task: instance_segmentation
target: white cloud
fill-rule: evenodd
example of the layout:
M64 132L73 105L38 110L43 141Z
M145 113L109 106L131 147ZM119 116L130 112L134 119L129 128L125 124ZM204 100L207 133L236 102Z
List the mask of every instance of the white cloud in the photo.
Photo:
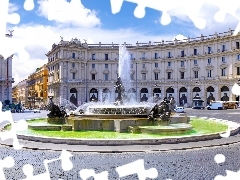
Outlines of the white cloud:
M174 41L176 39L180 41L186 41L188 38L181 34L179 34L173 38L172 41Z
M71 2L67 2L66 0L39 0L38 2L39 6L38 13L39 11L39 15L43 16L49 20L49 21L53 20L59 23L81 27L92 27L99 26L101 23L100 19L97 16L97 15L96 11L92 10L86 8L82 5L80 0L71 0Z
M14 13L16 11L18 11L19 7L19 6L13 3L10 3L9 1L8 10L9 14Z

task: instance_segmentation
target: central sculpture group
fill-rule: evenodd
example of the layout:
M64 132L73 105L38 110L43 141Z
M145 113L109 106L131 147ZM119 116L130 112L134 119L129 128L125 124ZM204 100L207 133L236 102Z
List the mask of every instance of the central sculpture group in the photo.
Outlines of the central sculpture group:
M148 119L151 121L161 120L164 121L169 121L171 116L171 113L174 111L175 103L176 102L172 96L171 99L168 99L166 96L160 103L155 105L150 111L149 116L148 114ZM122 105L124 100L125 98L126 100L125 89L123 85L122 81L120 77L118 77L115 87L116 93L117 91L117 96L116 100L114 104L117 105Z
M150 121L154 121L161 120L165 122L169 122L171 115L172 112L174 111L175 101L173 97L170 98L172 99L169 99L165 97L160 103L156 104L155 105L150 111L148 117L148 118ZM53 97L49 97L50 102L49 100L48 110L51 112L47 115L48 117L48 121L49 123L58 124L64 123L66 121L64 120L67 116L67 114L64 108L60 108L59 106L54 104L52 100ZM117 80L115 87L115 92L117 93L117 97L115 102L114 103L115 106L119 106L124 104L123 102L127 97L125 94L125 88L120 77L118 77ZM58 119L60 120L55 120Z

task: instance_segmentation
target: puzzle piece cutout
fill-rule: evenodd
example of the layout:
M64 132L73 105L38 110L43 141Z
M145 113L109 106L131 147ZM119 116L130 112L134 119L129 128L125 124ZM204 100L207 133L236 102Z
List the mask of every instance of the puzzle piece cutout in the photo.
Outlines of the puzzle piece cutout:
M14 159L10 156L7 157L2 160L0 160L0 178L1 180L5 180L4 169L5 168L9 168L13 167L15 163L14 164Z
M162 17L161 15L160 21L162 25L167 25L172 22L171 21L170 12L173 11L180 11L181 15L188 16L193 22L196 27L200 29L204 29L206 26L206 20L200 17L199 18L199 13L202 7L206 2L218 7L219 11L215 14L214 19L218 22L222 22L227 14L229 14L236 18L239 22L235 30L233 35L235 35L239 32L240 28L240 18L236 13L237 10L240 6L240 1L231 0L227 1L209 0L201 0L197 1L187 0L167 0L169 1L161 0L146 0L110 0L112 12L114 14L118 13L121 10L123 2L125 1L137 4L137 6L134 11L134 13L135 17L139 18L143 18L145 15L145 8L147 7L152 9L157 10L162 12Z
M34 0L25 0L24 4L24 8L25 10L30 11L34 9Z
M64 171L68 171L72 169L73 167L73 165L70 159L73 155L69 152L65 150L62 150L61 155L59 158L49 160L45 160L43 161L46 172L37 175L33 175L33 166L29 164L25 164L23 167L23 172L26 176L26 178L22 180L51 180L50 175L49 169L48 168L48 164L53 162L56 161L61 160L62 162L62 168Z
M24 120L20 120L14 124L11 112L9 111L2 112L2 103L0 100L0 124L3 123L8 122L11 124L11 130L0 132L0 137L3 141L8 139L12 139L13 141L13 145L14 149L20 149L22 148L22 144L21 146L17 137L17 131L23 131L27 129L28 127L27 122Z
M117 173L118 171L119 177L120 178L130 175L135 174L139 175L138 176L139 180L145 180L147 178L157 178L158 176L158 172L156 168L151 168L147 170L145 169L144 164L144 159L140 159L138 160L133 162L116 168Z
M240 170L236 172L228 170L226 170L226 176L218 175L213 179L216 180L239 180L240 174Z
M84 169L79 172L80 176L82 179L82 180L86 180L91 177L94 177L94 180L108 180L108 171L104 171L100 173L98 173L96 174L94 169Z
M7 22L15 25L19 23L20 21L20 16L18 13L14 13L8 14L9 2L9 0L3 0L1 1L0 10L0 41L2 42L0 45L0 55L2 55L5 59L9 57L15 53L18 53L20 57L24 59L28 59L29 58L29 54L28 53L24 48L26 46L23 41L17 38L11 36L13 31L8 31L11 33L7 34L6 33ZM25 0L24 7L30 9L32 8L31 1L34 1L32 0Z

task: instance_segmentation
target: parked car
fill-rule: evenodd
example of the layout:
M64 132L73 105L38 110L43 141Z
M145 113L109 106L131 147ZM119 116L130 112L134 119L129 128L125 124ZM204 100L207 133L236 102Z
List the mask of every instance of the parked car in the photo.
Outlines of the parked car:
M176 107L174 110L175 112L180 113L184 113L185 111L184 112L184 107Z
M36 113L40 113L41 112L40 109L34 109L33 112Z

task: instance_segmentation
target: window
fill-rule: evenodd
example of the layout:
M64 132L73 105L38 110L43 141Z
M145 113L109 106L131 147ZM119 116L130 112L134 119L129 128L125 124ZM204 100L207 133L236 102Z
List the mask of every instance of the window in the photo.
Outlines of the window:
M180 72L180 78L183 79L184 79L184 72Z
M146 80L146 73L142 73L142 80Z
M184 67L184 61L181 61L181 67Z
M145 53L142 53L142 59L145 59Z
M135 59L133 58L133 54L130 54L130 55L131 60Z
M95 60L95 54L92 54L92 60Z
M237 55L237 60L240 60L240 54Z
M197 65L198 64L197 60L194 60L194 65Z
M236 42L236 49L239 49L239 42Z
M155 63L155 68L159 67L158 66L158 63Z
M158 80L158 74L160 73L154 73L155 80Z
M95 78L95 74L92 74L92 80L97 80Z
M72 53L72 58L75 59L75 53Z
M197 49L194 49L194 55L197 55Z
M182 50L181 53L181 57L184 57L184 50Z
M171 52L168 52L168 58L171 58Z
M171 79L171 72L168 72L167 75L167 79Z
M146 68L146 65L144 64L142 64L142 68Z
M226 63L225 57L222 57L222 63Z
M211 47L208 47L208 54L211 54Z
M171 62L168 62L168 67L172 66L171 65Z
M105 80L106 81L108 81L108 78L109 74L104 74Z
M222 70L222 74L220 75L225 76L226 76L226 68L223 68Z
M133 68L133 64L129 65L132 67L130 68Z
M130 80L134 80L134 74L130 74Z
M237 75L240 75L240 67L237 67Z
M198 78L198 71L194 71L194 78Z
M208 73L207 77L211 77L211 73L212 74L210 69L209 71L208 69Z
M107 69L108 68L108 64L105 64L105 68Z
M92 64L92 69L95 69L95 64Z
M157 59L158 57L158 53L155 53L155 54L154 58Z
M52 70L54 70L54 66L52 66Z
M108 60L108 54L105 54L105 60Z
M225 45L222 45L222 52L226 51L225 50Z
M75 79L75 73L72 73L72 79Z
M72 63L72 68L75 68L75 63Z
M211 58L208 58L208 64L211 64Z

